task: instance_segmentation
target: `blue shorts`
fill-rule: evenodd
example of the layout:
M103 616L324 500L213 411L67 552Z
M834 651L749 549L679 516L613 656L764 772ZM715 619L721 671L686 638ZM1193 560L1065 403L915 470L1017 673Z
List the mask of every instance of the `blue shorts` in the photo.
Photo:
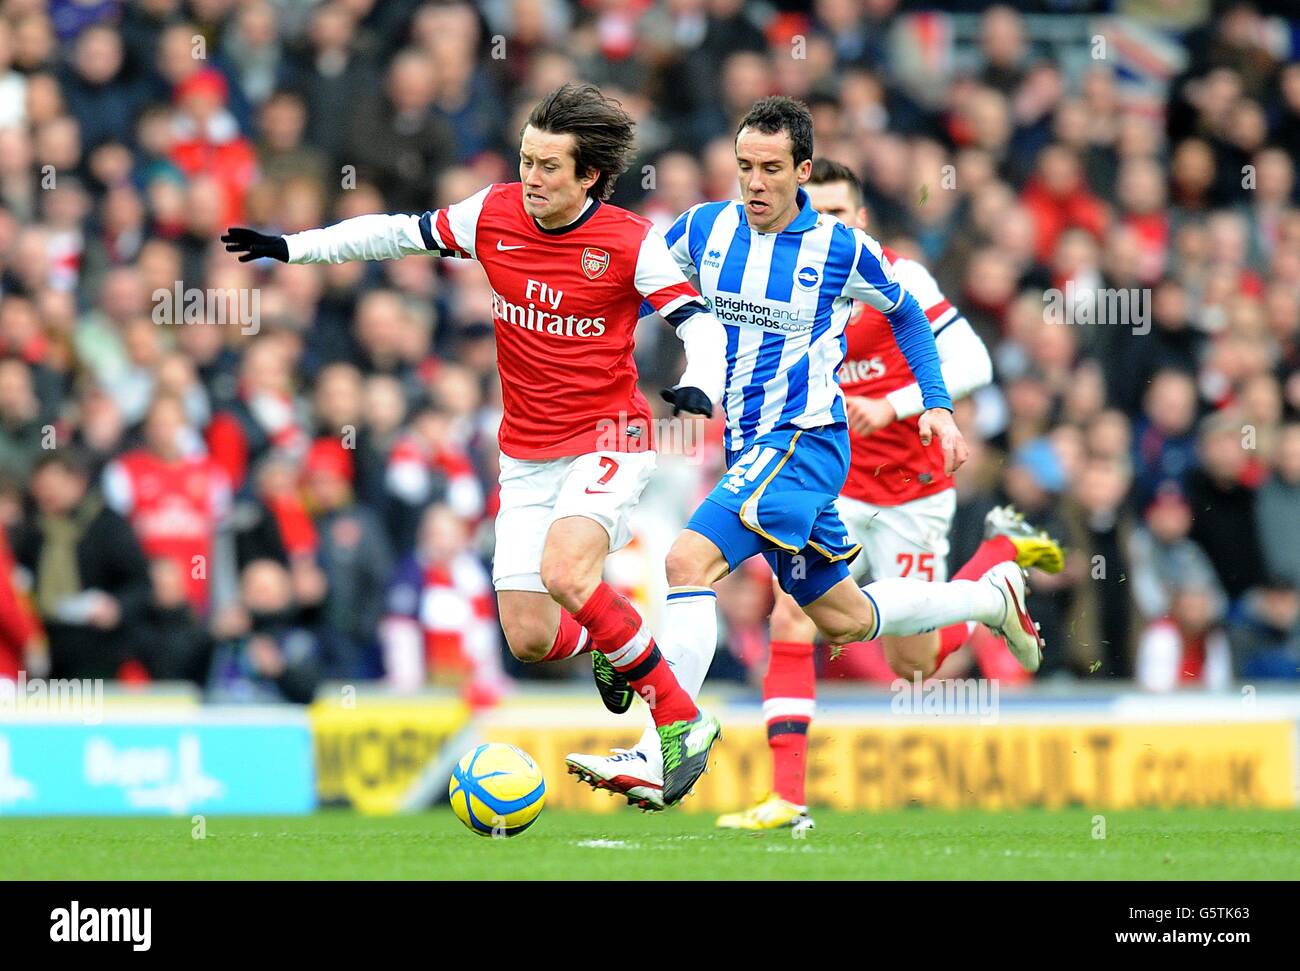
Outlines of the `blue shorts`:
M756 553L764 555L781 585L802 607L812 602L849 574L848 564L861 548L851 542L834 503L845 482L849 466L849 445L847 425L837 424L806 430L789 427L765 435L740 452L727 452L728 471L695 512L686 527L709 538L721 550L732 570Z

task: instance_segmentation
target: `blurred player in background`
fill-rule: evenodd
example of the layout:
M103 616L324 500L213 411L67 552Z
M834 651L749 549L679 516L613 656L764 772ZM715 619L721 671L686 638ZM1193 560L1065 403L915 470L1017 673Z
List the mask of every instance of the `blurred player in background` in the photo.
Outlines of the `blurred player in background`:
M711 585L757 553L767 558L781 589L792 596L830 645L843 645L884 635L909 635L973 619L996 630L1026 670L1038 669L1042 642L1026 611L1024 574L1015 564L995 564L980 582L929 583L914 577L885 577L861 589L849 574L848 563L861 549L835 509L850 466L848 419L836 374L845 354L844 331L857 299L887 318L895 352L916 377L922 412L917 425L921 446L937 445L942 475L949 476L966 459L967 447L955 424L931 324L915 297L894 277L878 243L864 232L817 212L803 188L812 171L812 119L805 105L783 96L756 102L737 127L735 147L743 202L702 203L683 213L666 236L681 269L699 276L699 285L727 329L727 473L692 516L670 551L666 563L669 587L664 644L683 686L695 695L707 674L717 642L716 596ZM647 733L636 749L606 757L574 753L568 757L570 771L593 786L623 793L639 808L659 809L668 799ZM934 656L910 658L911 669L927 676L934 671Z
M627 519L656 465L649 406L637 388L632 338L643 299L673 325L685 346L688 368L673 392L675 411L710 416L724 386L725 335L648 220L603 202L630 161L634 124L621 106L591 85L565 84L536 104L521 134L518 183L494 184L447 208L416 215L364 215L328 227L281 237L233 227L222 241L244 261L267 256L293 263L385 260L427 253L478 260L490 280L504 408L499 434L501 486L493 576L501 622L512 652L523 661L559 660L595 649L626 691L635 690L648 699L660 740L670 804L687 791L705 767L719 725L682 690L635 607L601 579L605 558L631 538Z
M846 355L839 371L850 432L851 458L849 474L837 506L851 538L862 546L863 555L853 562L858 579L913 576L940 583L947 579L948 537L957 503L953 477L947 473L937 441L923 446L917 418L922 408L921 391L900 353L884 315L866 303L858 303L846 329ZM788 826L812 828L805 797L807 734L815 709L814 624L778 585L772 614L770 656L763 687L763 711L773 763L773 794L745 812L724 814L717 822L721 828L768 829ZM992 362L982 341L923 265L887 247L881 247L897 281L916 297L934 332L944 381L954 400L965 396L993 380ZM972 580L1002 561L1058 573L1064 565L1063 552L1053 539L1034 530L1010 506L994 508L986 519L986 540L953 579ZM963 622L912 635L884 635L880 641L891 668L901 676L936 673L946 658L965 643L974 625ZM860 181L845 165L817 158L806 187L813 208L859 230L869 227Z

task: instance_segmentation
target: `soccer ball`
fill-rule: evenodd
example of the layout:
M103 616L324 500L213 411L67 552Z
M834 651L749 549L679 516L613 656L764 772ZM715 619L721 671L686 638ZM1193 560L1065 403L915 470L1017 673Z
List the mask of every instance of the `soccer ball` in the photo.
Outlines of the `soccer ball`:
M545 802L545 783L540 769L529 755L513 745L486 742L464 755L453 771L449 786L449 796L453 812L472 831L484 837L508 837L518 835L530 827L540 814Z

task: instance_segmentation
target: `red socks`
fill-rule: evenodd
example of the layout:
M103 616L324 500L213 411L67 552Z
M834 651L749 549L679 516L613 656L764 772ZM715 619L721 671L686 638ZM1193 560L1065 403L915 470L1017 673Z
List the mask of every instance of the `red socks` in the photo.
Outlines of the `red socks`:
M815 711L815 673L812 644L774 641L771 645L770 659L763 685L763 715L767 726L768 742L773 758L773 791L783 799L801 806L806 805L805 784L808 728Z
M695 718L699 711L688 694L680 687L669 665L665 662L646 625L634 606L603 581L574 617L575 622L586 629L595 650L601 651L647 703L657 726Z
M561 609L559 626L555 640L549 651L541 660L545 662L567 659L591 651L592 644L587 630L581 625L565 610Z
M1000 563L1016 559L1016 548L1008 537L996 536L983 542L967 563L962 566L951 579L956 580L977 580L990 569ZM969 638L974 626L970 622L963 622L940 629L940 646L936 661L936 669L951 654L960 648Z

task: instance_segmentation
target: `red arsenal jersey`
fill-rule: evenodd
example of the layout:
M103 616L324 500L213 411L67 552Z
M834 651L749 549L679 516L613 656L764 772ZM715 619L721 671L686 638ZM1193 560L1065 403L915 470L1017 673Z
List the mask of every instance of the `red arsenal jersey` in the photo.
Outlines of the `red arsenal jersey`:
M942 451L937 436L928 448L920 444L918 415L898 420L866 437L850 432L851 466L842 495L878 506L894 506L951 488L953 477L945 475ZM860 303L845 330L847 346L845 359L837 375L845 396L881 397L916 381L894 337L885 314ZM922 265L887 248L882 249L899 283L916 298L936 333L959 314L942 294L932 276Z
M173 559L185 580L189 601L201 615L208 606L208 579L211 574L212 544L218 524L230 506L230 485L225 472L208 456L188 456L169 463L145 448L128 452L105 468L103 492L110 505L131 523L147 557Z
M477 259L485 269L491 288L504 413L499 433L500 450L513 458L541 460L607 449L637 451L651 447L648 404L637 388L637 371L632 356L634 331L643 299L664 316L698 296L647 219L595 200L574 223L556 230L543 230L523 208L521 183L495 184L466 200L421 217L420 229L430 250Z

